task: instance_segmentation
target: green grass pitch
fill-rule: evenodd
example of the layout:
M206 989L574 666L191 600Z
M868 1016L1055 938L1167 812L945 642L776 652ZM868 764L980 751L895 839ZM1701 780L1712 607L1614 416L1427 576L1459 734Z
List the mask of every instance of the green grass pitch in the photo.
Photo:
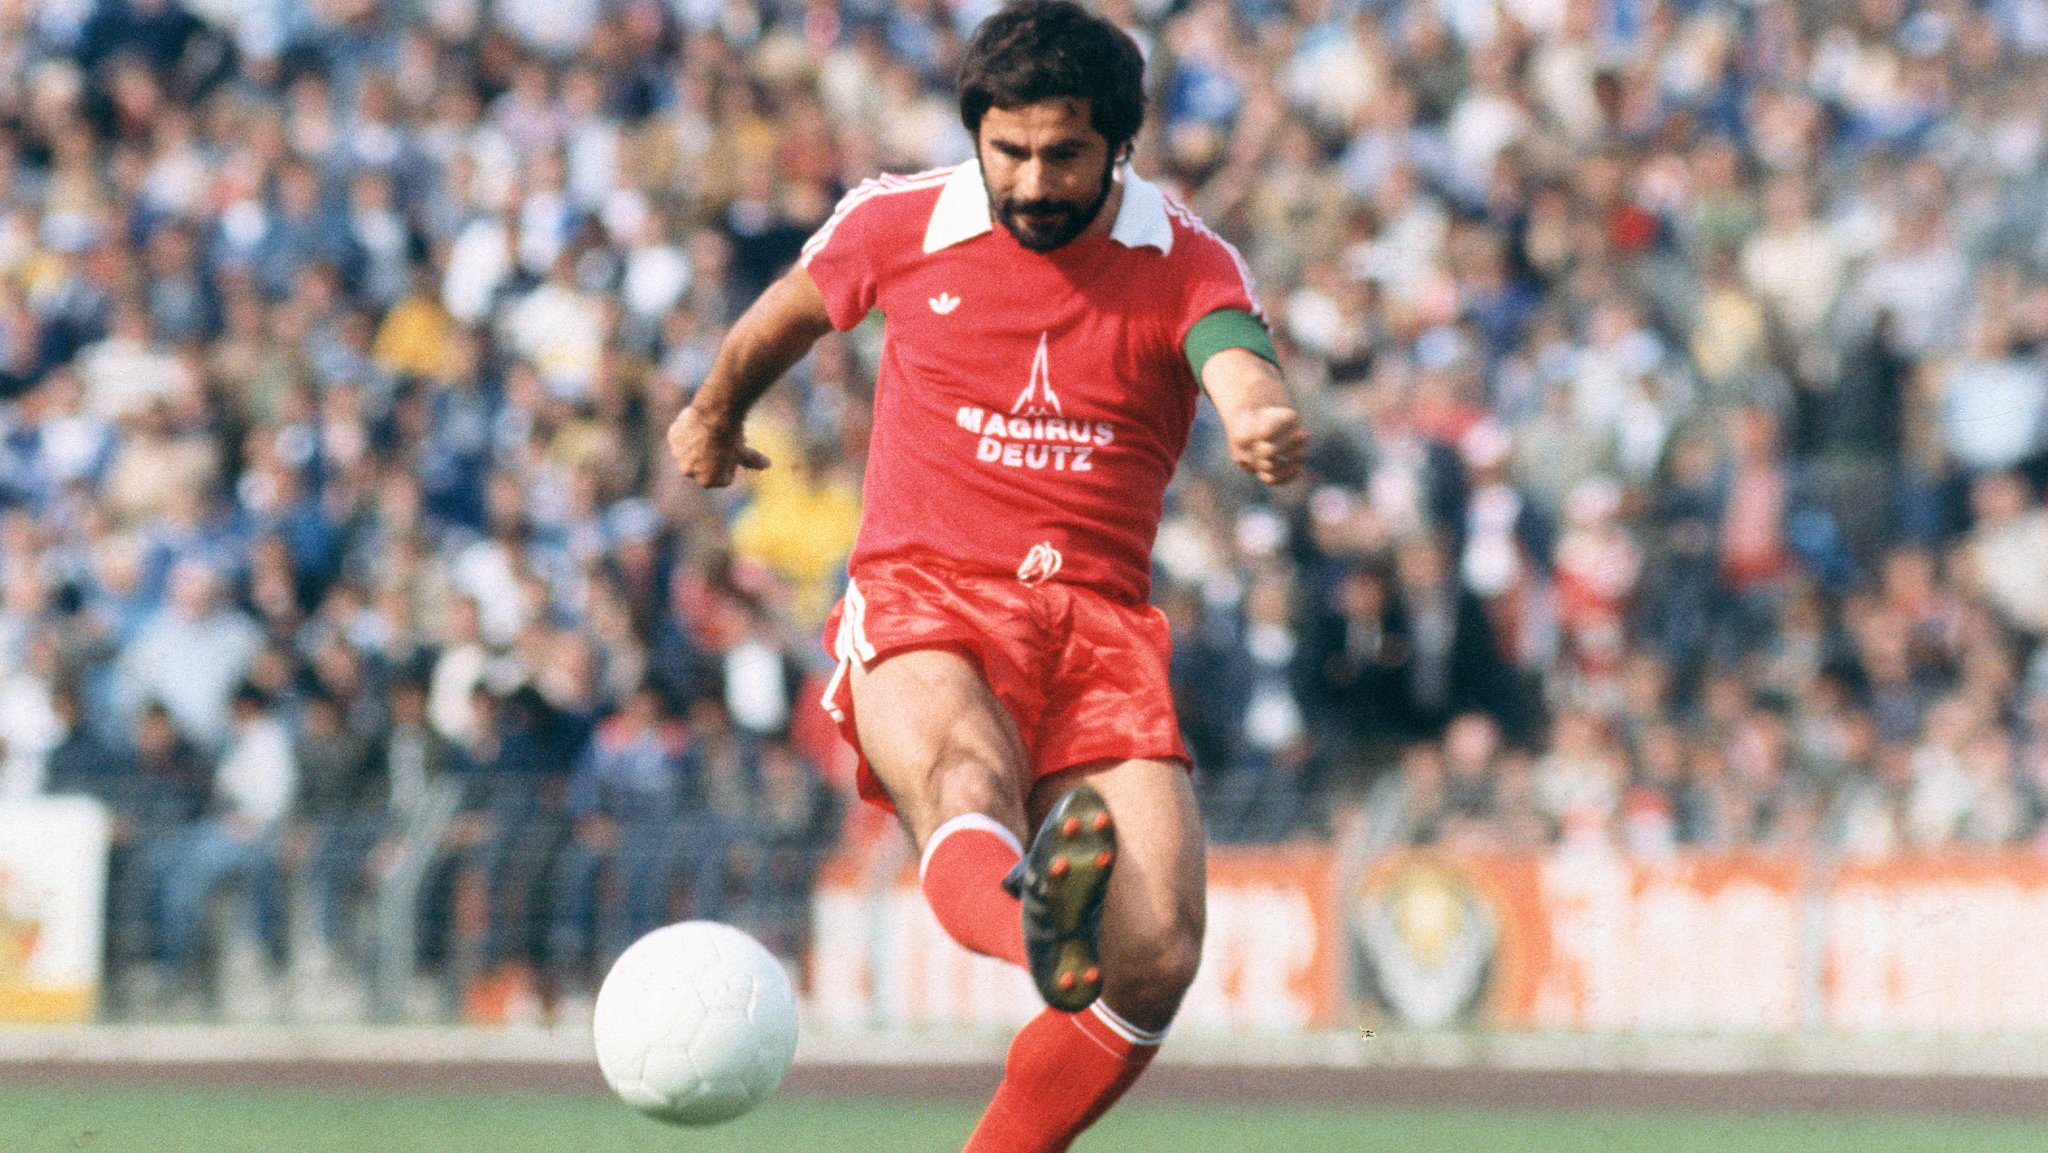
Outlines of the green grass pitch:
M786 1096L729 1125L699 1130L673 1129L641 1118L601 1096L197 1089L23 1089L0 1086L0 1151L7 1153L655 1153L951 1153L963 1144L977 1113L970 1105L901 1099ZM2048 1149L2048 1126L2037 1120L1849 1115L1639 1114L1362 1107L1354 1110L1279 1106L1198 1106L1138 1101L1116 1111L1075 1146L1076 1153L1781 1153L2014 1153Z

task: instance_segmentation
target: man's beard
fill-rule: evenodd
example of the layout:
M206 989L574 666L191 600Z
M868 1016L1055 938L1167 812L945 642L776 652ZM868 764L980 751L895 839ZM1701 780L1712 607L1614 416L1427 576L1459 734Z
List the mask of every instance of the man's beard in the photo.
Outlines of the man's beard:
M1044 200L1023 201L1011 198L991 202L991 212L1023 247L1038 252L1050 251L1068 243L1085 232L1106 203L1112 188L1115 162L1113 158L1105 165L1099 189L1091 202L1084 204L1078 201ZM1019 215L1026 212L1041 212L1049 214L1042 223L1026 223Z

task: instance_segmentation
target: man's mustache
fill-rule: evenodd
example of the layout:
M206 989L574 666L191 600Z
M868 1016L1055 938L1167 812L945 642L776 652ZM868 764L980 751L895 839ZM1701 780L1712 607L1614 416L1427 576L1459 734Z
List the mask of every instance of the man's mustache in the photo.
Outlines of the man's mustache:
M1083 206L1079 202L1069 201L1045 200L1022 201L1010 200L1004 203L1003 209L1006 214L1017 215L1033 215L1072 214L1080 211Z

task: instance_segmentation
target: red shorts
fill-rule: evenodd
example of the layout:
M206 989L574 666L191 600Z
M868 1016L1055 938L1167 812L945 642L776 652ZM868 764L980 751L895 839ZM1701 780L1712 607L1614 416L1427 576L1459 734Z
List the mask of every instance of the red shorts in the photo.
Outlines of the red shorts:
M1170 633L1164 615L1150 605L1123 605L1087 588L1050 582L1028 584L1016 577L958 573L943 561L884 560L862 566L826 623L825 643L840 663L821 700L854 750L860 751L849 674L853 661L868 666L897 652L951 647L975 661L997 699L1012 715L1025 746L1033 779L1092 762L1129 759L1188 760L1169 686ZM862 753L856 776L861 797L887 807L889 800Z

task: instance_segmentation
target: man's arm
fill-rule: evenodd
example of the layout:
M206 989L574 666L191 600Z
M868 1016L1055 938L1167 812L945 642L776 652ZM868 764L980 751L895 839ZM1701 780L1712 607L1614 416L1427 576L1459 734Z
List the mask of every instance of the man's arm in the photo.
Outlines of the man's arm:
M1201 383L1219 412L1235 464L1269 486L1287 483L1300 477L1308 438L1276 365L1258 354L1243 347L1230 347L1210 354L1201 368Z
M824 298L806 270L799 264L772 284L735 323L720 348L707 378L667 432L669 447L683 473L708 488L730 485L738 468L765 469L771 462L762 454L744 443L743 428L746 414L774 382L803 357L817 340L832 329Z

